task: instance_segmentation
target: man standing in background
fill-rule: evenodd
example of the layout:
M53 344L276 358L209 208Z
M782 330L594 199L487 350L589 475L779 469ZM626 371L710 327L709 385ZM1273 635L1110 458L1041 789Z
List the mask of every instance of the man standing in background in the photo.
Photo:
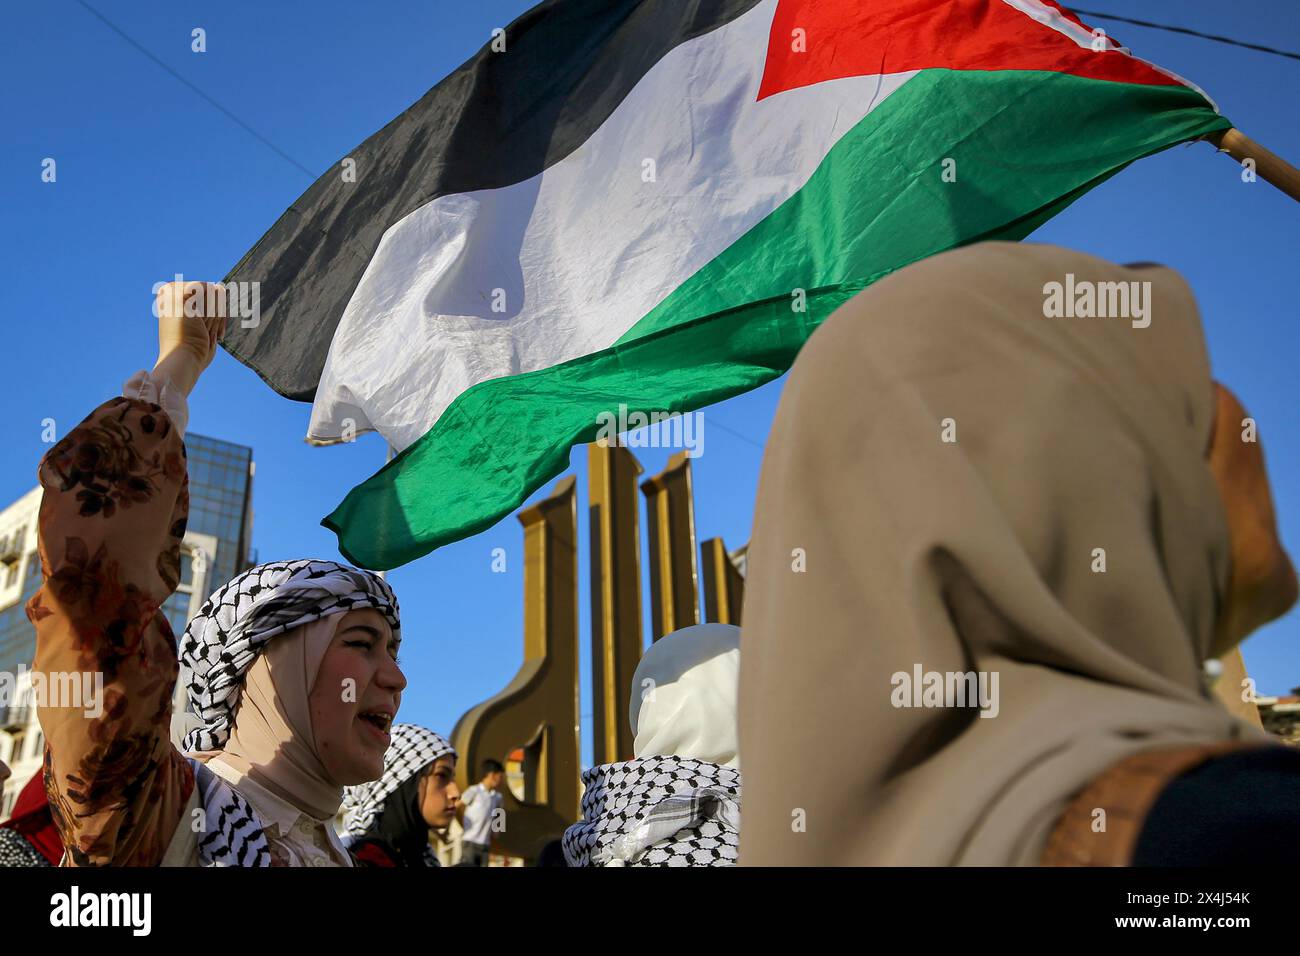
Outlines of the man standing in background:
M504 798L498 791L504 778L504 766L498 761L489 757L482 762L480 782L469 787L462 796L459 812L463 829L461 858L458 866L481 867L487 866L494 820Z

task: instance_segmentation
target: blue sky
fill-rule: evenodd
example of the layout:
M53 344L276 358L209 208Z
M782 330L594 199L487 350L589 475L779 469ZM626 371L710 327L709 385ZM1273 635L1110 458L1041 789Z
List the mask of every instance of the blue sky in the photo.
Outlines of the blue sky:
M74 0L47 0L11 9L0 78L8 93L0 104L0 251L7 266L0 293L8 381L0 430L0 504L14 500L34 484L42 418L54 417L62 434L155 355L151 285L178 273L219 280L315 177L350 149L409 105L530 4L517 0L252 3L236 0L217 5L182 0L92 1L133 39L274 143L291 162L251 135L117 35ZM1178 269L1191 281L1205 318L1216 376L1232 386L1261 425L1285 542L1300 550L1300 424L1295 366L1300 347L1295 269L1300 207L1264 183L1242 184L1234 162L1197 143L1142 161L1079 201L1034 236L1119 261L1157 261ZM522 550L519 524L511 520L392 573L407 632L402 661L412 682L400 716L447 732L466 709L500 690L514 674L522 655ZM262 559L337 555L334 537L317 522L384 461L383 441L371 435L351 445L317 450L303 443L309 407L279 398L250 371L222 352L193 397L191 429L253 446L256 463L254 544ZM1198 83L1238 127L1281 155L1300 162L1300 132L1292 96L1300 80L1300 63L1197 39L1096 20L1135 52ZM704 457L695 463L697 531L737 545L748 539L761 452L782 385L780 381L707 410ZM1300 10L1292 0L1145 0L1138 16L1300 51ZM1264 693L1283 693L1300 683L1300 615L1294 612L1245 644L1246 663ZM584 753L589 753L588 569L581 566ZM670 452L645 448L639 455L648 475L662 469ZM191 53L191 29L207 30L207 53ZM58 162L57 183L39 181L45 156ZM508 573L491 573L492 551L506 549ZM1090 0L1088 7L1131 13L1119 0ZM585 452L572 456L585 495ZM579 506L579 541L586 541L585 508Z

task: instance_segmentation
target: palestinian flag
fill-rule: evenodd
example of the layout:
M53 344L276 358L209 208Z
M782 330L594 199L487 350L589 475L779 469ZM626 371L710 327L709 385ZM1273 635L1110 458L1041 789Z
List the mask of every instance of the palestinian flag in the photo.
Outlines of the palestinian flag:
M595 438L601 412L691 411L781 376L815 327L846 299L893 270L942 250L985 239L1018 239L1133 160L1230 126L1198 88L1135 57L1052 1L1021 0L550 0L531 10L308 189L227 278L261 283L262 315L257 328L230 330L225 346L286 397L313 403L308 439L331 443L365 428L379 430L400 453L325 519L350 561L375 569L389 569L493 524L567 466L571 446Z

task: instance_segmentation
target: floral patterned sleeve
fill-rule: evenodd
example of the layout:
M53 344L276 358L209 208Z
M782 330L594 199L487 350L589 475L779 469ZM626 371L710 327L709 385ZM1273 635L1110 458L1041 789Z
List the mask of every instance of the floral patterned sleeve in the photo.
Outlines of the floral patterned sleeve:
M183 440L159 405L119 397L100 406L46 455L38 473L44 491L39 516L39 545L45 582L26 607L38 635L34 671L45 675L50 687L68 685L68 673L102 675L102 697L91 705L48 696L38 714L46 738L45 783L53 815L65 845L65 865L157 865L163 857L194 786L192 769L170 742L171 700L179 669L174 635L160 607L179 583L180 549L188 513L188 484Z

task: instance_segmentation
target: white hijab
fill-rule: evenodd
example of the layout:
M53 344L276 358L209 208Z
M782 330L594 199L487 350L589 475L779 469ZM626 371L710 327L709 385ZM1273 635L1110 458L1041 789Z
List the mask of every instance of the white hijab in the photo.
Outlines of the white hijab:
M636 757L677 756L711 762L734 769L740 768L736 715L740 660L740 628L716 623L691 626L664 636L653 644L641 660L634 675L629 713Z

